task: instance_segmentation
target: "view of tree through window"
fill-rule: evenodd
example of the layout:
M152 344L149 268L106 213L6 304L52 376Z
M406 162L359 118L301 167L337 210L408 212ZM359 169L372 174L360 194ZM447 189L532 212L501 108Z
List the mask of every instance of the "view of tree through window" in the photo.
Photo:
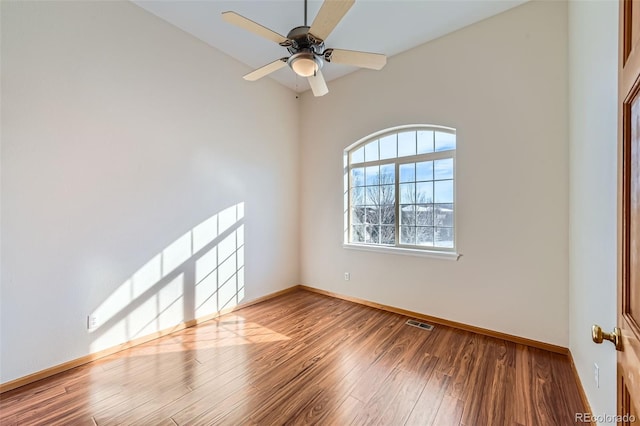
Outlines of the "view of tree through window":
M454 178L456 137L454 129L436 126L414 126L401 128L394 131L375 135L346 151L345 196L345 241L354 244L389 246L449 251L454 250Z

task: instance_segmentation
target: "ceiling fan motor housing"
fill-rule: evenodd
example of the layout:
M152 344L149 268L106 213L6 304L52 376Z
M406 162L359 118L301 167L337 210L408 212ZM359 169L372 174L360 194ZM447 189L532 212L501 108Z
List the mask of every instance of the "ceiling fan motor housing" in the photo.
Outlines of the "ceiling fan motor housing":
M324 41L316 38L309 33L310 26L299 26L292 29L287 35L287 42L285 46L292 55L302 51L308 51L318 55L322 55L324 51Z

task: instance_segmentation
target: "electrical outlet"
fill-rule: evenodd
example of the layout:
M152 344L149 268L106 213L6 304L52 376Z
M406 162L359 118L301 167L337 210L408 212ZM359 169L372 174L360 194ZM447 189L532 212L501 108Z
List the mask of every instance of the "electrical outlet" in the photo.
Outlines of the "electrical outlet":
M345 272L344 275L344 279L345 281L349 281L350 279L350 274L349 272Z
M597 363L594 363L594 378L596 386L596 388L599 388L599 367Z
M92 314L87 317L87 329L90 330L97 328L98 323L98 319L96 315L95 315Z

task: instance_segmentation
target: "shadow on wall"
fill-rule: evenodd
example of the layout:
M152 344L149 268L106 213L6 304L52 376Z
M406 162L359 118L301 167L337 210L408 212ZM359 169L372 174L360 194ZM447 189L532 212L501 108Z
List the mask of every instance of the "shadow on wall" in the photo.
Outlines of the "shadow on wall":
M155 256L115 290L89 317L89 330L92 337L91 352L95 352L178 325L189 320L215 314L224 309L236 306L244 299L244 203L239 203L212 216L180 237Z

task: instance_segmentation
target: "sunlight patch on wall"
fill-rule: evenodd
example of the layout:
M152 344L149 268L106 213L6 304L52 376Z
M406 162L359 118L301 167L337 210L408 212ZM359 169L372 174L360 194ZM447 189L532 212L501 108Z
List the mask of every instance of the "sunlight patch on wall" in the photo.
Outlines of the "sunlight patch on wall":
M213 312L236 306L244 297L244 225L240 225L237 229L233 231L216 246L212 248L196 261L195 274L196 287L195 296L195 317L201 317Z
M158 254L154 258L133 274L131 281L132 281L132 290L131 299L137 298L159 281L162 276L162 255Z
M244 203L239 203L215 214L175 240L141 267L124 282L91 314L96 320L95 327L89 330L94 339L91 345L91 351L97 351L170 328L192 319L214 314L224 309L236 306L244 299Z
M192 254L192 232L190 231L179 238L166 248L163 250L161 259L162 261L161 267L162 271L162 276L165 276L187 260Z

